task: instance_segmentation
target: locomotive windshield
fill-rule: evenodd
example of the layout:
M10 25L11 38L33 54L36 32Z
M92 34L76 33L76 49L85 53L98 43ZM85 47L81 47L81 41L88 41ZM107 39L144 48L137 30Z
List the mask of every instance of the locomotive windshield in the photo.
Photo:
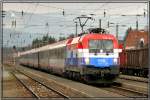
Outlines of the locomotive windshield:
M111 40L90 40L89 43L89 48L90 52L101 52L102 49L102 52L106 52L107 51L108 52L109 50L109 52L113 50L113 41Z

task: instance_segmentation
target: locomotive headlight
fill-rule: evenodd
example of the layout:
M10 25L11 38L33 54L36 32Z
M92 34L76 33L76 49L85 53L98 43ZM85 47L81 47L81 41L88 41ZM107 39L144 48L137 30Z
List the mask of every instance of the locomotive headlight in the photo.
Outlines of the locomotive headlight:
M85 58L85 63L88 64L89 64L89 58Z
M117 58L114 58L114 64L117 64L118 61Z
M103 50L101 48L100 53L103 53Z

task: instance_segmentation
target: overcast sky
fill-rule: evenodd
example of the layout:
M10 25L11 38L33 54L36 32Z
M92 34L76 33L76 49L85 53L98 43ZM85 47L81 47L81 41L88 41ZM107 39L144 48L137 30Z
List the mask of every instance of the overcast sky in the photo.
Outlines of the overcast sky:
M4 19L4 41L5 45L12 46L14 45L19 46L23 46L27 45L31 43L33 39L42 37L45 34L49 33L49 35L59 38L61 36L65 36L65 37L72 33L75 34L75 24L73 20L74 19L79 16L84 15L91 16L90 14L94 14L92 17L96 20L93 21L89 20L86 27L84 28L85 30L92 27L98 27L99 25L99 19L103 20L102 21L102 27L108 30L110 34L114 34L115 36L116 31L115 24L118 23L120 25L119 28L119 37L122 38L124 37L126 29L131 26L131 27L135 28L136 24L135 24L137 19L139 22L139 28L142 29L147 25L147 17L143 17L145 11L147 15L147 4L145 3L4 3L4 11L6 11L6 15ZM107 25L108 21L114 23L116 23L111 27L107 28L109 27ZM12 20L16 20L16 24L17 23L16 27L12 25ZM78 27L78 28L78 33L82 32L80 27ZM139 14L143 16L137 17L135 16ZM23 17L21 14L22 10L24 13ZM106 16L104 18L104 11L106 12ZM126 27L122 27L121 25L126 25ZM65 13L65 15L62 14L63 10ZM120 16L122 15L128 15L126 16ZM46 23L48 23L48 26L46 26Z

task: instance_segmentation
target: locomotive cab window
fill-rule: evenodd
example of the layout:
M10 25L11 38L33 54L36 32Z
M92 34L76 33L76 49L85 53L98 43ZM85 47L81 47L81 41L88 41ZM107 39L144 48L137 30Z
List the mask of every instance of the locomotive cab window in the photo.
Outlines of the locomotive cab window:
M90 53L99 52L112 52L113 48L113 41L111 40L90 40L89 43L89 49Z

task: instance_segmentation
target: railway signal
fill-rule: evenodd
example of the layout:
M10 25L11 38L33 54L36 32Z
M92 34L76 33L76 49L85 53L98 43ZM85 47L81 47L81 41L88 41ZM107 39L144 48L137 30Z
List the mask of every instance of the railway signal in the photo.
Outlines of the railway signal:
M144 12L144 18L146 15L145 10Z
M21 13L23 18L24 14L23 10L22 9L22 11Z
M148 12L148 10L144 9L144 18L146 16L146 12Z
M64 8L62 12L63 16L65 16L65 13Z
M106 12L104 8L104 17L106 17Z
M6 13L7 12L3 10L2 13L2 17L5 17Z

